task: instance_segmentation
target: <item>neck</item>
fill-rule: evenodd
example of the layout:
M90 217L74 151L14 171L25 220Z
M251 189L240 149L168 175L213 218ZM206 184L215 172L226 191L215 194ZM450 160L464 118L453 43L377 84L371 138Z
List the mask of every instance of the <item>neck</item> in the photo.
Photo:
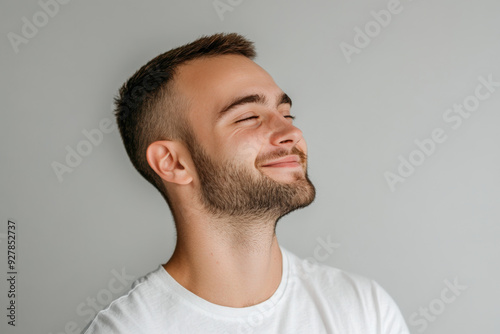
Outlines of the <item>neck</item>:
M178 229L178 237L176 247L171 258L164 266L165 270L180 284L193 293L206 300L215 304L231 307L246 307L260 303L270 298L279 286L282 275L282 257L277 238L274 231L276 220L240 220L217 219L201 220L190 217L189 221L176 222Z

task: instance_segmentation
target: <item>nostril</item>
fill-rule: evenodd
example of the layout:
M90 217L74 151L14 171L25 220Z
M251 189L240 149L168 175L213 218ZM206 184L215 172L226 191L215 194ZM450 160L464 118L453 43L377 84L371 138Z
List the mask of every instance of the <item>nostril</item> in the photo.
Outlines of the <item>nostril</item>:
M279 143L283 143L292 142L293 144L293 140L291 139L287 139L282 141Z

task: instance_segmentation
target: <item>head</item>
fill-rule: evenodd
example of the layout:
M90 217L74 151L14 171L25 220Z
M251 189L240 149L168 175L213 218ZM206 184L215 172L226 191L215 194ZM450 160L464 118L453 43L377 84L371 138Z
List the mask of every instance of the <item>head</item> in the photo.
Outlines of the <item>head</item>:
M252 42L237 34L217 34L200 39L157 56L141 68L124 84L116 101L116 116L122 138L131 161L140 174L156 187L166 200L174 216L182 193L201 205L207 213L217 217L237 216L242 217L280 218L287 213L311 203L315 196L315 190L307 175L307 147L301 131L293 124L293 117L290 113L291 99L276 85L271 76L253 61L256 54ZM285 157L296 161L272 165L273 161Z

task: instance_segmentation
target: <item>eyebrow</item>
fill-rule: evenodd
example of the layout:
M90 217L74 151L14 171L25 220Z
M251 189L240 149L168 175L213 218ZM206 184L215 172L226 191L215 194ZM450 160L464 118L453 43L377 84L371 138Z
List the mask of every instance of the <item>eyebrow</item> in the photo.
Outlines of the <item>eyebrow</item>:
M234 99L218 112L215 122L219 120L231 110L239 106L246 104L254 103L263 104L263 105L267 104L267 100L265 96L261 94L254 94L248 95L242 97L238 97ZM292 107L292 99L284 92L279 95L278 100L277 107L282 104L288 104Z

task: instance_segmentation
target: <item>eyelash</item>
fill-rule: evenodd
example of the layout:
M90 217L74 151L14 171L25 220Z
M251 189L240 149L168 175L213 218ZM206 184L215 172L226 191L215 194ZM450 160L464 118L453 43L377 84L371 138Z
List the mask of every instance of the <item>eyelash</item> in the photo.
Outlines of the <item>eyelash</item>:
M236 121L236 123L246 121L251 119L258 118L258 116L253 116L240 120ZM288 118L289 118L293 120L297 117L290 115L286 115L283 117Z

